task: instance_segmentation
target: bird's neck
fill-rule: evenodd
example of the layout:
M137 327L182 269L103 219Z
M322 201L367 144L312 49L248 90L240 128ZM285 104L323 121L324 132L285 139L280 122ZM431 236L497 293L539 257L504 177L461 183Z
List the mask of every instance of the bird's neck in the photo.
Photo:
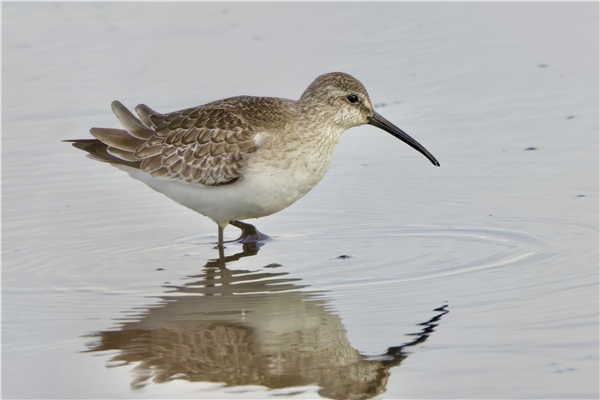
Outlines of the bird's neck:
M319 103L301 103L297 117L298 121L296 126L301 126L302 130L300 133L316 146L331 146L335 147L341 135L347 128L337 122L336 117L337 110L334 107L327 104Z

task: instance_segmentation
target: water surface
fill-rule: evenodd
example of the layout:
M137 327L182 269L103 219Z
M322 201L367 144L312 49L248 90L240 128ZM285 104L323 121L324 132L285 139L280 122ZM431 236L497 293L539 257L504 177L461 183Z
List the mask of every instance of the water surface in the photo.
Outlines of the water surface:
M348 3L315 4L3 3L3 119L2 398L369 398L598 398L598 4ZM342 135L331 169L318 187L290 208L254 223L274 239L256 248L231 243L225 251L226 269L216 263L216 225L107 165L95 162L60 140L87 137L90 126L118 127L109 105L116 98L131 108L142 102L164 113L242 93L297 98L317 75L335 70L350 73L364 83L378 112L420 141L442 164L436 169L424 157L386 133L370 126L353 129ZM236 238L236 228L227 228L226 238Z

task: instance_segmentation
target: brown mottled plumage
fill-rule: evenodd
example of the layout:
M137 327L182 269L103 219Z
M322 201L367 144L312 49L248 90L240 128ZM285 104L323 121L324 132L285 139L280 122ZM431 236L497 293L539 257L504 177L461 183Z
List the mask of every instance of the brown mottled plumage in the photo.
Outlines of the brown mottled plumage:
M92 128L90 132L97 140L74 140L74 146L87 151L91 158L114 165L181 204L209 217L219 225L219 243L222 244L222 229L229 224L252 231L252 239L264 238L253 227L237 220L267 216L286 208L310 191L323 177L329 167L339 137L347 129L365 124L370 124L385 130L425 155L435 165L439 165L436 159L420 144L374 111L366 89L359 81L347 74L337 72L319 76L296 101L278 98L239 96L213 102L201 106L164 114L159 113L144 105L137 106L138 119L118 101L112 102L112 109L125 129Z
M152 127L155 131L153 137L135 149L135 156L141 161L141 169L155 177L165 177L210 186L234 183L242 176L248 155L258 150L253 138L257 133L283 126L288 116L282 106L285 100L274 98L262 98L242 96L222 100L202 106L162 115L151 115Z

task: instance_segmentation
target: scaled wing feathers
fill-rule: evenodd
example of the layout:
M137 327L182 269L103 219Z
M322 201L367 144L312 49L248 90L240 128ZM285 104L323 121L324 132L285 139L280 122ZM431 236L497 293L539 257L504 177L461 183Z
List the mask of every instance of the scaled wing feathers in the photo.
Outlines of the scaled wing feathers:
M93 147L95 158L101 161L127 165L141 169L155 177L175 179L210 186L215 186L233 183L242 178L247 158L258 149L254 139L257 133L236 110L243 102L244 98L240 98L231 104L222 101L163 115L142 104L138 105L135 109L140 118L135 117L127 108L117 101L112 103L112 109L126 130L120 129L92 128L90 133L107 147L100 152L97 145ZM87 145L83 150L92 149L91 145Z
M112 109L125 129L92 128L90 133L99 140L76 141L75 146L87 151L96 159L100 161L126 165L140 169L158 178L173 179L209 186L231 184L242 178L249 159L257 150L259 145L255 138L257 134L281 130L289 121L291 107L281 107L292 100L242 96L217 101L201 106L167 114L161 114L142 104L135 108L140 120L118 101L112 102Z
M244 121L225 108L202 106L165 115L153 114L149 116L155 130L154 135L145 143L136 149L135 156L142 161L141 169L156 177L179 179L192 183L198 183L209 186L220 185L236 182L242 176L246 158L257 149L253 139L257 133L247 127Z

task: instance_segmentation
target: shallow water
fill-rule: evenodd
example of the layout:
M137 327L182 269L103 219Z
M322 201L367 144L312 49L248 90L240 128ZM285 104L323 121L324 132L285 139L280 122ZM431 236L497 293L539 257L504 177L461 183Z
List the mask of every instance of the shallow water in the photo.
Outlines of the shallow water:
M3 119L2 398L14 398L350 398L598 398L598 4L582 4L392 4L237 4L219 3L177 4L9 4L3 3ZM273 238L258 248L227 245L227 269L218 269L215 225L107 165L93 162L60 139L85 138L91 126L118 127L108 105L117 98L130 107L142 102L160 111L171 111L234 95L249 94L296 98L318 74L341 70L363 81L380 113L412 135L441 161L438 169L416 152L375 127L361 127L344 133L327 176L311 193L286 210L254 223ZM226 237L234 240L238 230L228 227Z

